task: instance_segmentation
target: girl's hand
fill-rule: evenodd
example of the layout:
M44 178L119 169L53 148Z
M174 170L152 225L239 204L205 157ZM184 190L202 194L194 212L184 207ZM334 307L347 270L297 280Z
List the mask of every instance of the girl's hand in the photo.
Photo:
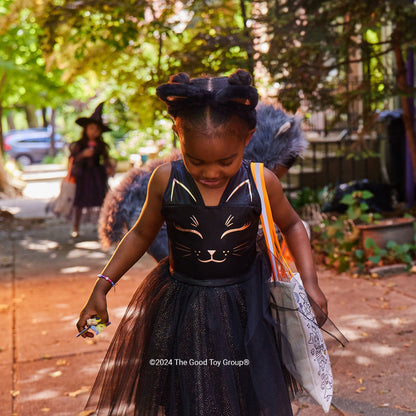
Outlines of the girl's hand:
M79 332L86 328L88 319L98 316L102 321L102 323L106 323L109 321L107 307L106 296L104 292L99 292L93 291L92 295L80 313L80 317L76 325ZM94 337L94 332L87 331L80 336L85 337Z
M94 154L94 149L92 148L88 148L84 149L81 153L82 157L86 158L87 157L92 157Z
M306 285L304 286L305 290L310 298L312 299L311 304L315 317L320 328L324 324L327 319L328 313L327 300L324 294L318 285L315 285L308 286Z

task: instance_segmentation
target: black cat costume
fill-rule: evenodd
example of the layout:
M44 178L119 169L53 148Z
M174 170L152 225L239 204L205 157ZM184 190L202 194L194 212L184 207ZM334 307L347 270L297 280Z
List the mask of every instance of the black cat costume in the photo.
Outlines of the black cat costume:
M244 161L239 170L229 181L218 206L205 206L196 184L181 161L172 162L171 176L162 201L162 213L166 220L170 249L169 258L162 261L145 279L136 292L116 333L99 372L87 408L97 406L96 415L175 416L292 416L292 411L279 356L274 339L268 307L269 297L267 281L271 274L267 257L256 250L256 238L261 207L260 201L248 162Z

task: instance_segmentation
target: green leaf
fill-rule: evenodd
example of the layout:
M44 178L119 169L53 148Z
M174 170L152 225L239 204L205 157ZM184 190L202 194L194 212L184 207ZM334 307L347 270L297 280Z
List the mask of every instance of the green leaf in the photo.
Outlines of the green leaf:
M373 193L367 190L364 190L362 193L361 198L364 199L369 199L373 197L374 195Z
M369 237L368 236L365 240L364 245L366 249L374 248L378 246L376 244L374 240L375 239L373 239Z
M392 249L394 250L398 245L395 241L389 240L386 244L386 246L388 249Z
M346 194L348 195L344 195L340 202L347 205L350 205L355 203L355 200L352 194Z
M379 263L381 259L381 256L379 255L375 256L371 256L369 257L369 261L370 261L375 264Z
M364 250L356 249L354 253L357 259L362 260L365 256L365 254Z

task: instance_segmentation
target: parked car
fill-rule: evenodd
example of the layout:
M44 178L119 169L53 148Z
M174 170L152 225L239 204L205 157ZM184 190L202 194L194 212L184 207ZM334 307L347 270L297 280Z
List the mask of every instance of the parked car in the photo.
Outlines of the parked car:
M46 128L32 128L34 129L17 130L13 130L7 133L4 138L4 149L7 154L22 165L25 166L35 163L40 163L45 156L49 154L50 146L50 130ZM55 134L55 149L58 151L64 148L65 144L60 134Z

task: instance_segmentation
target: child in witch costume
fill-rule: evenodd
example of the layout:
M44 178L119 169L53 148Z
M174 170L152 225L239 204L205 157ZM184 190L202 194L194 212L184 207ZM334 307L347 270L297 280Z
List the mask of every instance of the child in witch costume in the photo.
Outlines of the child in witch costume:
M111 163L109 155L109 147L103 140L102 133L112 131L108 126L104 124L102 119L103 103L100 103L90 117L81 117L76 120L77 124L83 127L82 136L78 141L71 143L70 148L70 156L73 160L72 176L76 179L76 192L74 202L74 217L72 237L78 236L83 208L101 207L108 190L108 174Z
M240 416L291 416L292 412L281 361L268 311L270 266L266 255L255 250L261 205L248 162L243 159L244 150L255 130L258 95L247 72L239 69L229 77L191 79L185 74L174 75L169 82L158 87L157 94L167 105L180 141L182 160L171 162L156 168L150 180L147 198L139 219L123 239L98 279L77 323L80 332L86 328L88 319L98 315L104 323L108 321L106 293L145 252L156 236L165 220L169 239L169 255L147 276L134 295L112 341L96 380L87 407L95 409L97 415ZM283 232L307 291L323 311L327 311L325 297L319 287L313 263L309 241L303 224L285 197L278 178L267 169L265 177L275 222ZM82 337L95 336L88 331Z

